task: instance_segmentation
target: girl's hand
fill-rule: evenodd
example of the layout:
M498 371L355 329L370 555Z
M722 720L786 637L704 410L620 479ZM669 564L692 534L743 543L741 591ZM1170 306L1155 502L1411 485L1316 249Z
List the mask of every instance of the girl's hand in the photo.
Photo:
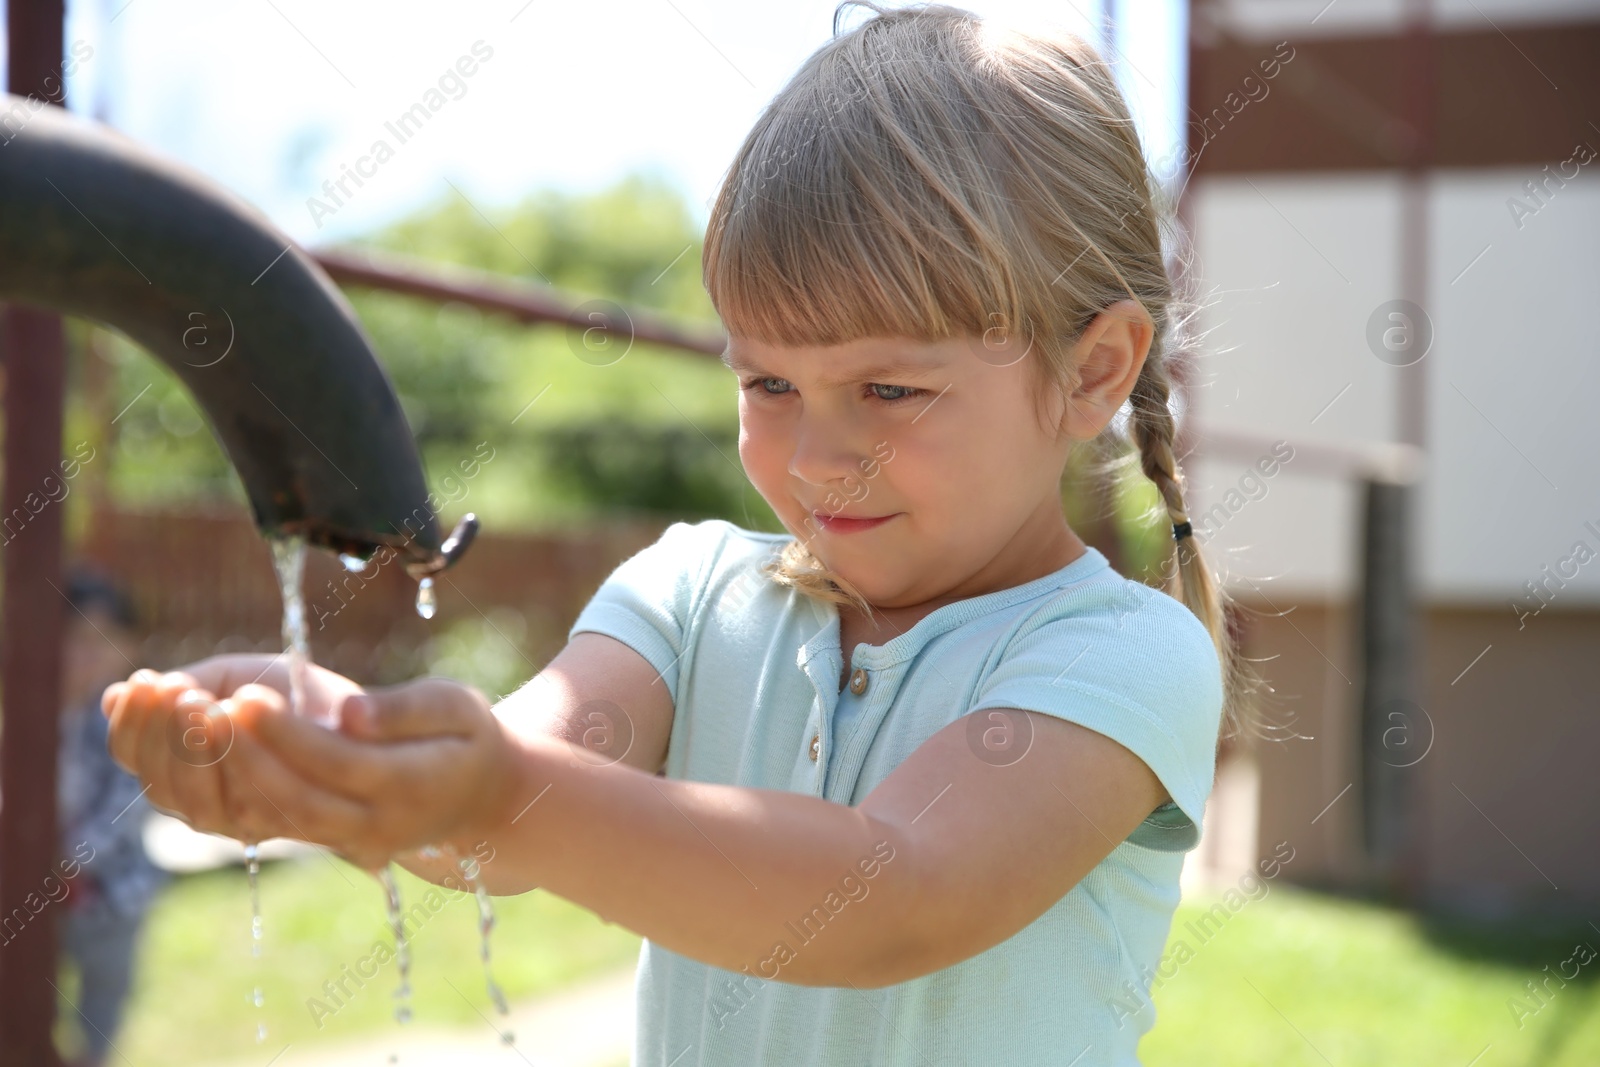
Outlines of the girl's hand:
M253 833L293 837L326 845L361 867L376 870L397 854L433 844L450 846L463 856L472 853L499 823L513 790L515 740L491 712L488 700L476 689L445 678L429 677L345 697L338 730L329 730L299 716L286 714L284 698L277 691L254 686L238 692L228 713L237 726L234 748L221 764L225 797L237 802L238 820Z
M108 747L116 762L143 781L151 804L177 815L195 829L248 840L224 791L222 766L236 741L235 723L216 694L234 694L250 687L289 692L289 665L282 655L223 655L209 658L163 675L151 670L136 671L129 680L108 686L102 697L102 709L110 721ZM362 692L361 687L335 673L313 665L307 671L304 713L331 718L347 695Z
M324 844L366 869L378 869L396 853L436 842L470 850L499 813L511 779L511 738L490 712L487 700L475 689L445 679L427 678L369 693L336 673L314 666L307 673L307 711L338 713L337 730L287 711L287 666L267 656L217 657L161 677L147 670L109 688L102 704L112 719L112 750L119 763L145 780L153 804L174 811L196 828L252 842L282 836Z
M222 691L245 675L237 670L201 672L197 670L155 680L134 678L106 700L118 699L143 717L126 721L131 757L122 762L149 782L152 802L182 811L196 826L210 820L222 833L248 841L287 836L326 845L366 869L378 869L395 854L438 843L469 853L501 812L512 782L512 741L479 691L444 678L425 678L367 693L353 682L322 668L306 704L333 708L339 715L336 730L290 712L280 689L248 682L222 701L186 693L186 675L214 680ZM173 740L185 729L200 728L214 763L198 769L173 756ZM202 723L189 727L194 702L203 702Z

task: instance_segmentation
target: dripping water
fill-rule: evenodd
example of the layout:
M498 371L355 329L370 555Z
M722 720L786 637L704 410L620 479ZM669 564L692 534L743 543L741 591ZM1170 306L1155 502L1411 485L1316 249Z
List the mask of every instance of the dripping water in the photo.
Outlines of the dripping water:
M306 537L298 535L272 538L272 556L283 596L283 649L290 660L290 711L303 714L306 703L306 679L310 663L310 636L306 626L306 602L302 588L306 566ZM411 949L405 931L405 916L400 908L400 889L394 876L394 863L378 871L395 943L395 964L400 972L400 984L395 991L395 1022L411 1022ZM477 899L480 954L491 1000L502 1015L509 1013L505 997L490 971L490 932L494 927L494 909L478 875L478 861L458 861ZM245 846L250 871L252 955L261 956L261 916L256 889L256 847ZM433 618L439 602L432 577L424 577L418 585L416 612L425 619ZM367 561L351 552L339 553L339 562L351 574L366 568ZM259 1023L255 1040L266 1041L266 1025ZM261 988L255 987L253 1004L262 1008ZM512 1032L501 1032L501 1040L512 1044ZM397 1062L398 1056L390 1053L389 1062ZM425 849L437 857L437 849Z
M306 542L301 535L273 539L272 547L284 605L282 633L290 669L290 709L292 713L304 714L306 680L311 660L303 593L303 580ZM393 876L393 868L390 864L376 874L385 894L388 918L395 940L400 985L395 992L397 1022L406 1023L411 1017L410 957L398 888ZM351 553L343 553L339 558L346 571L358 571L366 567L366 561ZM258 940L260 920L258 914L252 919ZM265 1025L258 1027L258 1040L265 1040ZM262 1003L258 988L254 997L257 1007ZM327 725L332 716L320 717ZM389 1062L396 1062L398 1057L392 1054Z
M290 712L304 714L306 682L310 661L309 637L302 594L306 543L303 536L274 537L271 542L283 603L282 639L289 659L290 679ZM399 975L395 1016L401 1024L411 1021L410 951L392 862L375 873L384 891ZM480 952L488 993L501 1017L510 1014L504 994L491 975L490 938L495 922L491 899L481 880L480 866L475 858L457 859L459 868L473 891L479 915ZM258 855L256 845L248 844L246 854L252 901L252 955L260 957L261 922L257 889ZM415 608L422 619L432 619L436 613L437 599L433 578L424 576L420 581ZM340 553L340 564L350 573L364 569L368 561L352 553ZM252 999L258 1010L264 1005L260 986L255 987ZM257 1042L266 1040L266 1024L258 1021ZM501 1032L502 1041L509 1045L515 1038L508 1029ZM439 851L431 847L423 849L424 856L439 857ZM391 1054L388 1061L397 1062L397 1055Z
M251 925L251 951L258 984L260 979L262 930L262 920L260 912L258 883L259 861L257 844L252 843L244 845L252 914ZM261 986L257 984L253 989L251 1001L256 1009L257 1021L256 1039L258 1044L265 1041L267 1034L266 1025L260 1014L265 1004Z
M306 604L301 596L301 577L306 565L306 542L303 537L296 537L278 551L278 579L283 585L283 644L290 654L290 670L291 706L298 711L306 689L306 674L310 660L310 639L306 627ZM400 888L394 879L394 864L378 871L378 880L384 890L384 900L395 939L395 964L400 972L400 984L395 991L395 1022L411 1022L411 950L405 935L405 918L400 910ZM352 574L366 568L366 560L353 552L340 552L339 564ZM389 1063L399 1058L390 1053Z
M490 940L495 920L490 896L480 877L480 866L476 858L468 857L459 860L459 866L474 893L479 915L480 953L487 991L498 1012L503 1018L510 1013L503 992L495 981L491 969ZM513 1044L514 1036L510 1030L501 1031L502 1042L508 1045Z
M306 627L302 586L305 549L305 538L297 535L271 538L271 546L284 607L282 629L284 645L289 657L291 691L289 701L291 711L299 712L304 702L306 666L309 660L309 641ZM256 1040L260 1044L266 1040L267 1030L263 1016L264 996L260 981L263 929L259 892L259 851L257 842L247 842L244 847L251 911L251 952L257 979L250 998L257 1014Z
M496 923L491 898L480 877L480 865L474 857L461 858L447 845L444 852L429 844L418 851L425 859L440 859L447 853L457 861L457 865L473 892L479 916L480 953L488 995L502 1018L510 1012L503 992L494 979L491 967L491 934ZM416 609L421 618L430 619L436 614L437 600L432 577L422 577L419 582ZM500 1032L502 1041L508 1045L514 1043L514 1035L509 1029Z
M405 930L398 885L394 875L394 864L390 863L376 873L385 891L389 920L395 944L395 954L400 983L394 994L397 1001L395 1009L396 1020L403 1024L409 1022L412 1016L410 1000L410 952ZM425 611L423 593L418 593L417 612L424 618L432 618L434 605L431 580L425 579L422 584L427 595ZM354 571L365 565L355 555L343 554L339 558L347 570ZM392 1053L389 1058L390 1063L397 1063L398 1056Z
M387 901L389 919L395 942L395 953L400 979L399 986L393 995L397 1001L395 1012L396 1021L403 1024L410 1021L412 1014L410 1002L410 957L408 941L405 931L398 886L394 877L393 868L391 863L378 871L377 876L384 889ZM396 1058L391 1056L391 1063Z

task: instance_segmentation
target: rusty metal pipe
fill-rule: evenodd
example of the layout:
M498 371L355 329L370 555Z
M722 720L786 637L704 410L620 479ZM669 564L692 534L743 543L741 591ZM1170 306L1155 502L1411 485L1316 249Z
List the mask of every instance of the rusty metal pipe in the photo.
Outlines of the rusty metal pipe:
M242 482L263 534L303 534L311 544L364 556L387 544L415 577L441 569L460 553L445 556L414 440L393 388L348 302L320 266L255 209L207 178L148 150L110 128L18 96L0 95L0 300L37 304L98 322L120 331L161 359L189 387Z
M579 330L604 329L628 340L656 344L702 355L721 356L728 344L722 330L685 325L641 307L623 307L607 300L593 300L558 289L452 265L421 262L390 253L326 249L311 251L312 258L336 281L346 286L364 286L438 302L457 301L529 324L563 324Z

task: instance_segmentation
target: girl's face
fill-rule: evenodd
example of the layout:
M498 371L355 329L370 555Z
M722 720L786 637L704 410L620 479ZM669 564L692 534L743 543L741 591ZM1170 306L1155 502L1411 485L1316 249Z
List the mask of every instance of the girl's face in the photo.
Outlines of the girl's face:
M869 338L827 347L773 346L734 336L723 359L739 377L740 457L752 482L792 534L809 543L812 552L880 608L908 608L934 601L960 599L1020 584L1063 567L1083 551L1062 514L1059 484L1073 436L1052 431L1062 424L1063 400L1037 405L1027 343L1014 337L1000 345L975 336L928 343L899 338ZM833 518L887 519L875 525L829 522Z

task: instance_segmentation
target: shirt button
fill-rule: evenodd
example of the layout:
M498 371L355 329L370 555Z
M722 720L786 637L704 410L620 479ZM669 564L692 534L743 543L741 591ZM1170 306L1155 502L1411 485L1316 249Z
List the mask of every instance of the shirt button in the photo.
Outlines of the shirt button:
M820 734L816 734L812 739L809 748L809 758L814 762L819 761L820 751Z
M852 693L856 695L861 695L867 687L868 681L867 671L858 667L853 673L850 680L849 687Z

